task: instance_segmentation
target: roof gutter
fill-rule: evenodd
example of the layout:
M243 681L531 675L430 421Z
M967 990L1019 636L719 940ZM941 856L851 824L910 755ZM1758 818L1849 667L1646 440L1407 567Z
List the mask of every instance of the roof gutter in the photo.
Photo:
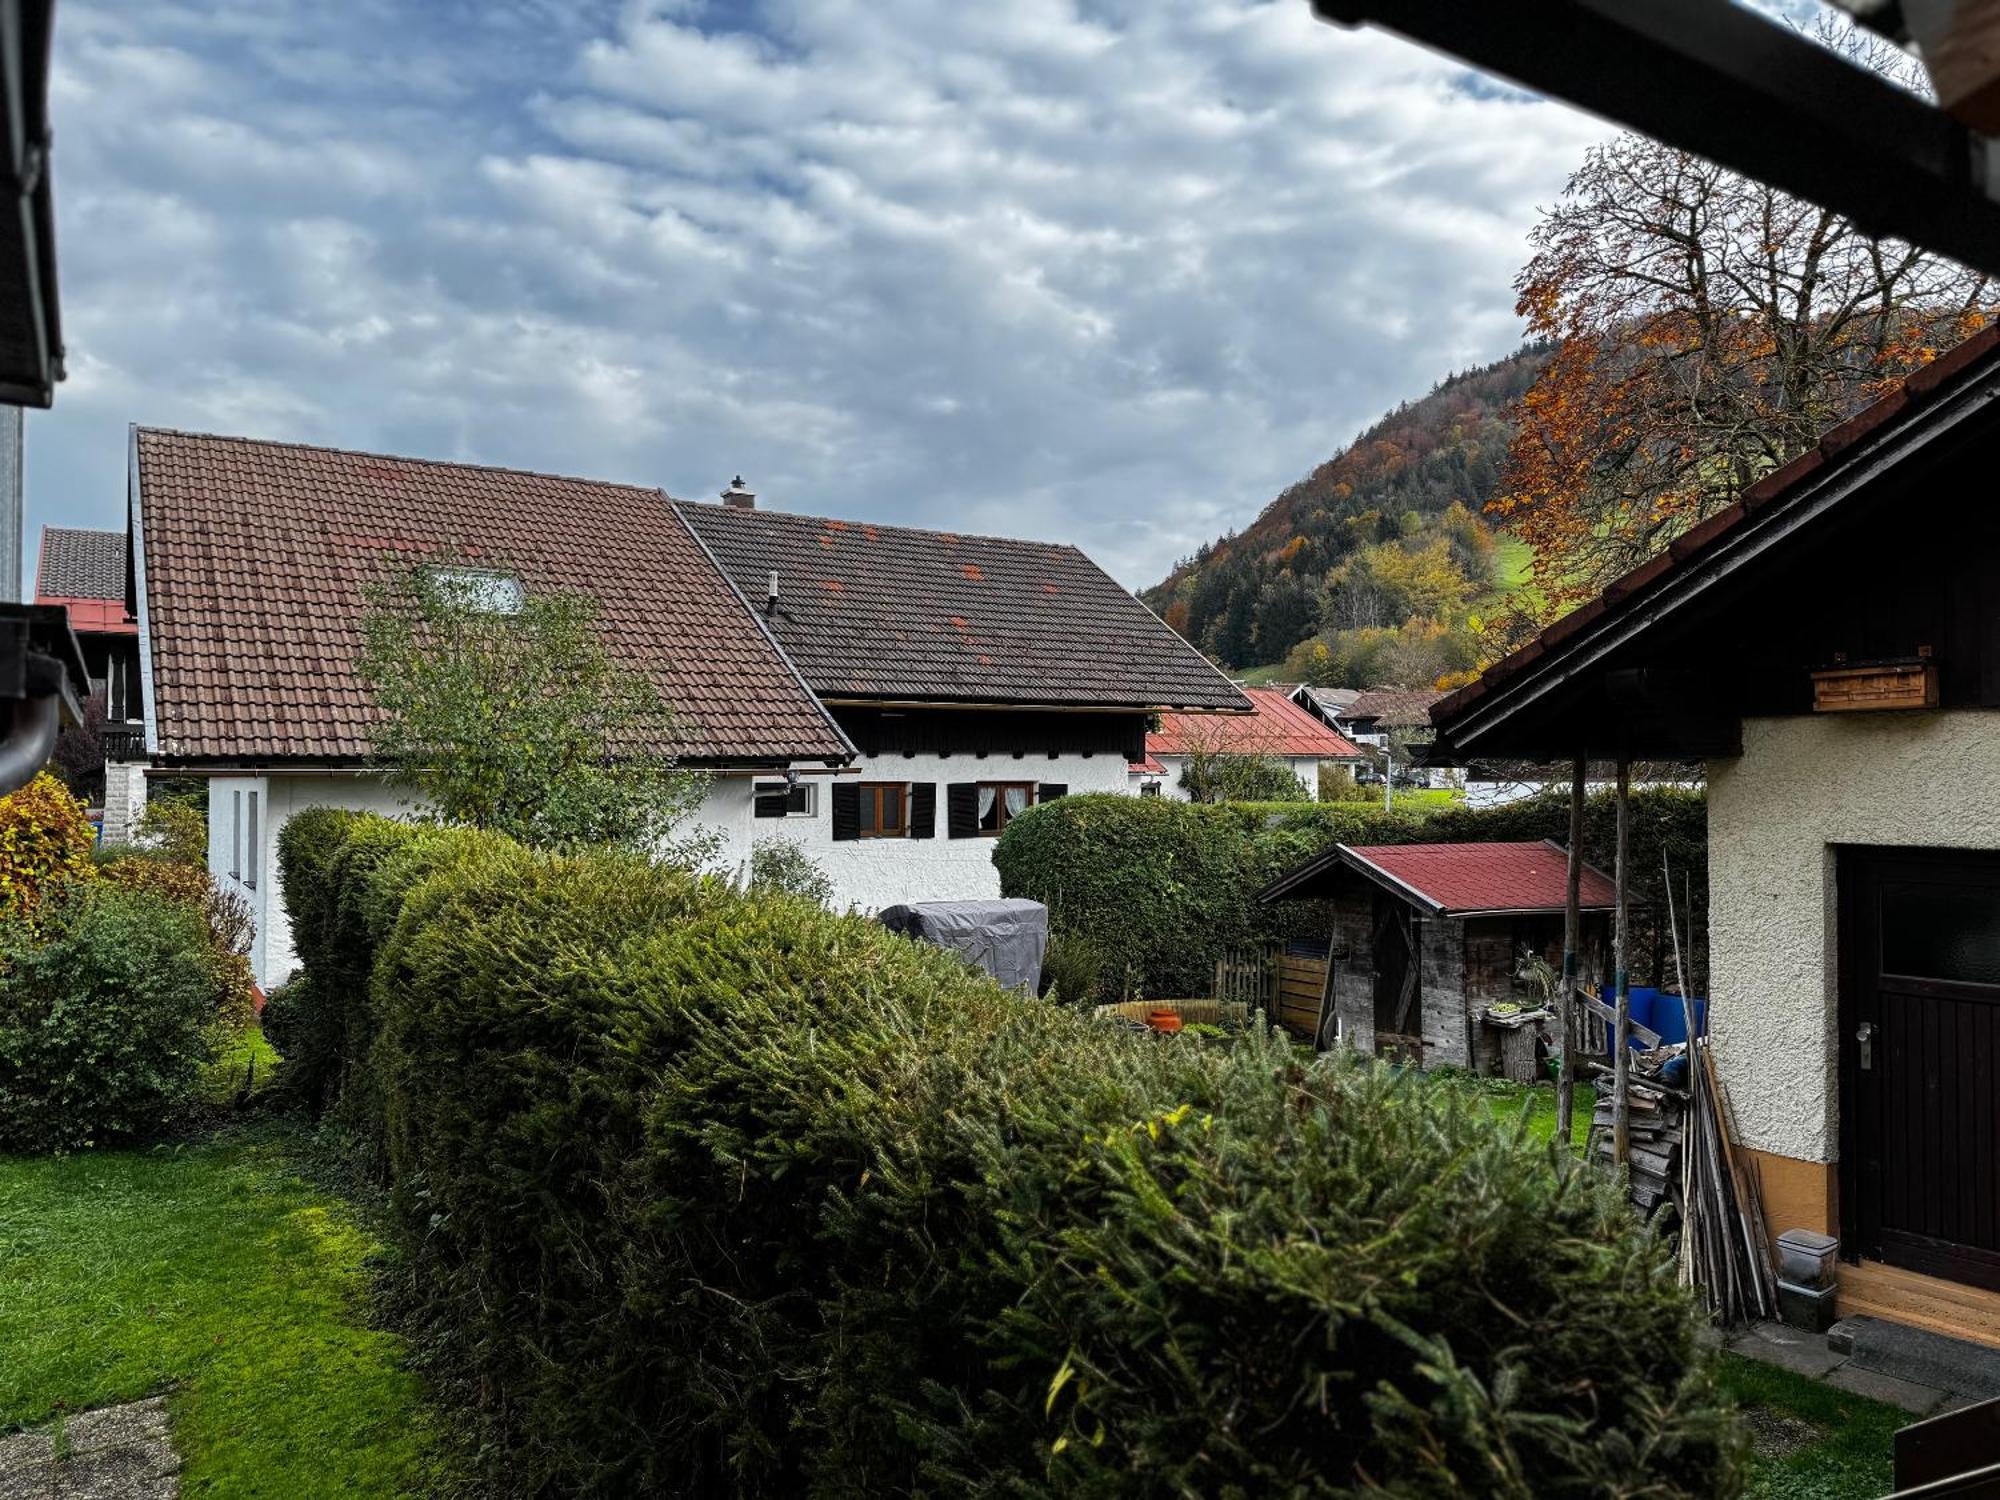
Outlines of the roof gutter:
M914 698L847 696L829 693L819 700L827 706L907 709L948 709L986 712L1117 713L1140 715L1163 713L1205 713L1242 716L1255 715L1256 709L1246 701L1243 708L1230 708L1132 703L1050 703L1027 700L1013 701L984 699Z

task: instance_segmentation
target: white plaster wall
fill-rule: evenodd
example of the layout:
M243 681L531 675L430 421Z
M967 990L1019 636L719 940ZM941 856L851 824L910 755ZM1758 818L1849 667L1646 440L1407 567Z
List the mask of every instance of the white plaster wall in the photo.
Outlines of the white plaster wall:
M993 898L1001 893L992 858L992 837L949 838L946 786L953 783L1014 781L1065 785L1070 794L1131 792L1126 761L1117 754L1089 755L891 755L858 762L853 772L808 777L819 786L818 806L813 816L758 820L751 816L752 783L769 777L717 778L703 819L726 831L725 867L741 878L755 841L777 838L800 844L835 884L834 905L869 911L908 901ZM931 839L865 839L836 842L832 837L830 788L834 781L932 783L938 787L936 830Z
M1000 884L991 860L994 838L948 838L945 787L951 782L1026 781L1066 785L1070 793L1127 791L1126 762L1119 755L997 756L899 756L864 762L839 780L933 782L939 787L936 833L932 839L832 840L830 775L808 776L818 787L817 811L810 817L754 819L752 785L775 776L726 775L713 778L699 820L723 836L713 866L741 883L756 841L778 837L801 845L834 881L834 905L872 911L904 901L997 897ZM311 807L329 806L396 817L408 815L413 800L378 775L274 772L265 775L219 776L209 780L209 868L219 882L249 901L258 929L251 956L258 982L269 988L288 978L296 966L289 919L279 886L276 847L285 820ZM262 877L256 890L230 875L232 792L259 792Z
M1710 945L1716 1055L1744 1141L1754 1149L1810 1161L1832 1161L1838 1156L1835 847L1844 844L2000 849L2000 711L1799 716L1745 721L1741 758L1709 763Z

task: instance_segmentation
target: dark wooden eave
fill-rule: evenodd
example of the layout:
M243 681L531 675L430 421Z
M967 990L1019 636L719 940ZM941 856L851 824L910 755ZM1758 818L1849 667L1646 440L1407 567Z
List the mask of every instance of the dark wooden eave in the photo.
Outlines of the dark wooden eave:
M1754 619L1757 589L1798 589L1808 549L1843 544L1887 557L1924 534L1926 505L1932 532L1951 529L1947 516L1990 512L1991 456L2000 440L2000 329L1988 329L1922 369L1720 512L1432 708L1438 738L1426 759L1444 765L1478 757L1704 759L1736 754L1744 713L1805 711L1810 705L1772 696L1768 678L1746 689L1742 680L1759 641L1721 636L1730 620ZM1995 685L1984 681L1959 704L1991 706ZM1926 603L1907 582L1890 591L1912 608ZM1796 687L1808 686L1801 664Z
M2000 274L2000 209L1987 163L1993 147L1922 98L1822 47L1804 33L1729 0L1389 0L1312 0L1319 17L1342 25L1376 25L1769 184L1849 218L1872 237L1903 239L1992 274Z

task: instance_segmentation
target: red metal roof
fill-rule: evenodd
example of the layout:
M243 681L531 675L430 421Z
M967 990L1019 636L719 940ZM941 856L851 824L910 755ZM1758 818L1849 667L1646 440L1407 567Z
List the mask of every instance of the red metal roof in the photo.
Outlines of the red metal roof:
M1361 753L1353 744L1292 701L1283 691L1271 688L1247 688L1242 691L1255 711L1249 715L1163 713L1159 729L1146 735L1148 758L1204 752L1225 754L1300 757L1311 756L1328 760L1360 759Z
M72 598L38 593L36 604L65 606L72 630L79 635L137 635L137 623L127 614L122 600L110 600L95 598Z
M1421 899L1441 915L1504 911L1561 912L1566 904L1566 852L1551 842L1518 842L1409 844L1384 846L1339 846L1347 861ZM1608 909L1615 903L1615 889L1611 880L1588 864L1582 870L1581 902L1584 909Z

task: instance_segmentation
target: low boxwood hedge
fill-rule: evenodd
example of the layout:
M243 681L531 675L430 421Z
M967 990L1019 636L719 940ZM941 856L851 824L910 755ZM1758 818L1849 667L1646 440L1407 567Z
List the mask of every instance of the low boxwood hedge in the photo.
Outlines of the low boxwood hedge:
M1321 902L1290 902L1260 907L1254 896L1272 878L1337 844L1568 839L1568 798L1554 795L1489 809L1457 807L1386 810L1366 804L1196 804L1107 794L1064 798L1037 806L1011 821L993 851L1004 895L1043 901L1050 909L1052 930L1113 958L1105 967L1100 997L1182 998L1209 994L1215 961L1225 950L1296 938L1324 939L1330 922ZM1701 792L1651 787L1633 794L1631 860L1636 922L1632 966L1635 983L1655 983L1672 976L1661 853L1666 850L1675 878L1674 899L1684 925L1691 896L1696 940L1688 959L1696 991L1705 994L1707 877L1705 805ZM1608 872L1613 866L1615 806L1604 792L1586 805L1585 857Z
M315 870L373 861L367 877L330 882L331 930L360 933L358 949L301 943L310 984L345 982L365 956L371 997L350 1012L377 1028L358 1056L404 1246L437 1328L483 1397L496 1487L565 1494L1254 1494L1705 1495L1730 1493L1739 1455L1667 1259L1597 1173L1497 1129L1477 1105L1358 1059L1305 1062L1264 1032L1227 1045L1133 1034L993 985L943 953L792 897L747 895L617 854L559 855L351 822Z

